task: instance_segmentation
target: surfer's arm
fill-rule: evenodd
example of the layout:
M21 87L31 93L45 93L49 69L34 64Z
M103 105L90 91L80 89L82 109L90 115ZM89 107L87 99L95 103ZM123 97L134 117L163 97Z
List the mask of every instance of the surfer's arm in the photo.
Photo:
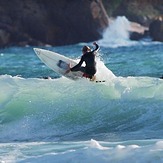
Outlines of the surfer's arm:
M70 63L69 65L69 69L64 73L66 74L70 72L71 71L80 71L80 68L84 60L83 61L83 57L82 57L79 63L73 67L71 69Z
M79 63L73 67L69 69L71 70L69 71L79 71L82 64L84 62L83 57L83 55Z
M97 53L99 50L100 49L99 45L95 42L92 44L95 45L95 49L92 51Z
M66 70L65 74L69 73L71 70L70 71L71 64L69 62L68 66L68 70Z

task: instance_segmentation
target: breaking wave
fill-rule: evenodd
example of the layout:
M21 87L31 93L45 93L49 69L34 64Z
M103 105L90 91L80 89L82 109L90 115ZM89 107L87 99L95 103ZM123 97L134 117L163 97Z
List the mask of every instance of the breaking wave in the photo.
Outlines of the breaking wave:
M102 83L93 83L86 80L76 81L72 81L65 78L52 79L46 80L47 79L30 78L26 79L18 77L14 77L7 75L2 75L0 78L1 91L0 96L0 118L1 142L21 140L49 140L62 140L81 139L96 138L102 133L108 133L107 138L112 139L116 133L125 138L125 131L128 131L129 136L130 131L136 138L137 134L145 137L150 135L142 135L141 130L143 131L147 129L157 132L162 132L163 114L162 110L163 98L162 90L163 88L163 81L160 79L145 77L127 77L129 78L116 77L110 81L106 81Z

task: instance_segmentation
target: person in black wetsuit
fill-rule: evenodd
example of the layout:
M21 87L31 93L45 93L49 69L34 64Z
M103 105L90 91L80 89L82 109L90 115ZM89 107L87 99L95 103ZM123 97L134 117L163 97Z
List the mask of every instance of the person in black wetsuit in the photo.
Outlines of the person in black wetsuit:
M90 78L92 81L93 79L95 76L94 76L97 70L96 69L96 60L95 62L96 53L98 52L99 48L98 44L95 42L92 44L96 46L94 50L90 51L92 50L87 46L84 46L82 50L83 55L82 56L80 62L75 66L71 68L70 69L67 73L70 71L80 71L84 73L83 76L83 77ZM86 65L84 68L82 65L82 64L84 61Z

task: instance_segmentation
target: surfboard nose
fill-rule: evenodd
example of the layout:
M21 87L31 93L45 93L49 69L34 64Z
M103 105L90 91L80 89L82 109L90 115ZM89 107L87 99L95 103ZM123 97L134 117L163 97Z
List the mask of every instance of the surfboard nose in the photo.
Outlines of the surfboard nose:
M33 48L33 49L38 56L40 54L40 50L37 48Z

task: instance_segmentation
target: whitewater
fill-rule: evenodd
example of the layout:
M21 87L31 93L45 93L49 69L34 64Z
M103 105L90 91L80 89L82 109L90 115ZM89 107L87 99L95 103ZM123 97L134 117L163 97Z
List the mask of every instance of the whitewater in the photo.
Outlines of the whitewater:
M97 57L98 75L106 81L97 83L83 79L76 81L70 80L57 74L44 65L35 54L32 47L13 47L0 49L0 151L0 163L19 163L62 162L82 162L86 163L95 162L112 162L121 163L134 162L141 163L148 162L159 163L163 162L163 79L159 78L163 75L163 44L159 42L154 42L149 39L138 41L133 41L129 40L129 21L124 17L118 17L114 23L105 31L103 39L97 41L100 46L100 51ZM81 53L82 46L86 44L93 48L92 43L78 43L80 44L58 47L39 47L60 53L75 60L79 60ZM117 29L121 26L121 30Z

